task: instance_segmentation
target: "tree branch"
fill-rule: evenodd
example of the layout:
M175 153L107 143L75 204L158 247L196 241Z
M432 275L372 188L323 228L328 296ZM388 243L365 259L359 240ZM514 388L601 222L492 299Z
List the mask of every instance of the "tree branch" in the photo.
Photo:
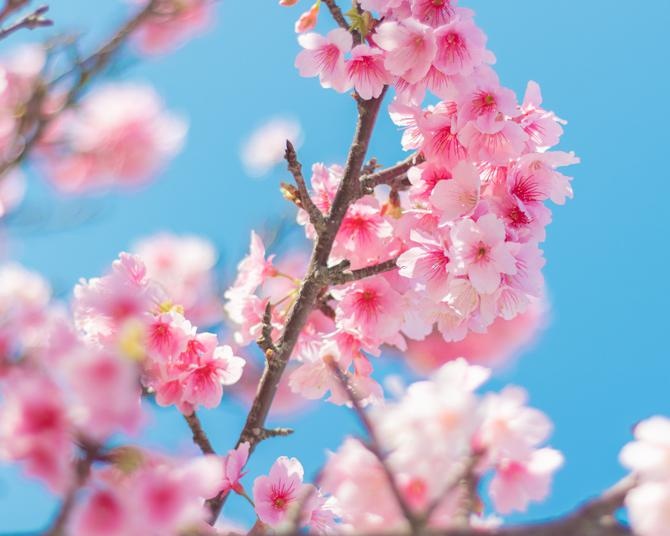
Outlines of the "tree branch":
M308 191L302 172L302 166L297 157L295 149L291 142L287 139L286 144L285 158L288 164L288 169L293 176L297 186L300 203L300 205L308 214L310 221L319 235L325 231L325 221L323 215L319 209L314 203Z
M109 63L114 55L139 26L151 15L160 0L150 0L139 12L122 25L110 39L89 56L81 61L72 69L50 81L36 84L34 96L27 102L27 109L32 110L33 114L29 117L25 117L17 139L13 143L20 147L17 153L0 164L0 177L4 175L8 170L20 164L30 153L48 126L63 112L76 103L81 93L95 75L101 72ZM58 111L46 116L42 114L42 105L45 101L48 94L48 89L54 88L76 72L76 79L66 94L63 105ZM24 137L22 133L31 131L30 135Z
M391 167L364 176L360 179L361 185L361 195L368 195L372 193L375 187L383 184L392 185L395 180L406 173L409 169L421 163L425 160L423 154L418 153L413 155Z
M342 28L348 30L350 29L349 25L340 8L337 4L335 0L323 0L323 3L325 3L329 10L333 18L338 25Z
M393 258L375 265L349 271L344 268L339 265L330 269L329 274L329 280L331 284L338 285L360 280L369 277L393 270L393 269L397 268L397 258Z
M198 416L194 411L191 415L183 415L192 433L193 442L197 445L204 454L217 454L213 448L205 431L202 426Z
M39 7L32 12L7 27L0 30L0 40L4 39L13 33L21 29L25 29L32 30L36 28L51 26L53 25L53 21L43 16L49 10L49 6L45 5Z
M328 262L335 239L347 210L360 193L360 174L381 104L387 88L386 87L378 98L365 101L357 99L358 119L352 144L349 151L342 178L326 220L324 232L316 238L307 272L303 280L297 297L290 311L280 339L276 344L277 352L266 363L258 388L237 443L250 442L251 453L262 439L254 431L263 429L280 381L297 341L310 313L314 310L323 291L328 282ZM208 502L212 516L212 523L216 520L227 497L218 497Z

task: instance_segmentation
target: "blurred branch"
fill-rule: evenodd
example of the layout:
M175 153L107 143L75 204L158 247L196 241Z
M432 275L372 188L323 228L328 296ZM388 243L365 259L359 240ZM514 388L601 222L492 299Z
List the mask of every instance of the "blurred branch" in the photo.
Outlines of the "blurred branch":
M0 29L0 40L4 39L13 33L19 30L24 29L32 30L37 28L51 26L53 25L53 21L43 16L49 9L48 5L44 5L39 7L29 14L21 18L15 22L4 28ZM4 12L12 2L10 1L6 4ZM4 20L4 17L0 16L0 20Z
M116 53L139 26L150 16L160 0L151 0L142 9L120 27L109 40L104 43L92 54L76 63L72 68L49 82L42 81L37 83L32 96L28 101L26 105L27 112L23 118L18 138L14 144L18 149L14 156L5 161L0 163L0 176L4 175L7 171L23 162L37 143L47 127L64 111L73 106L77 101L81 93L95 76L104 70ZM57 88L66 80L73 76L74 80L65 94L62 105L57 112L46 115L42 112L43 105L52 91L56 92Z
M202 426L198 416L195 412L194 412L189 415L183 415L192 433L193 442L199 447L204 454L216 454L216 453L211 444L207 435Z

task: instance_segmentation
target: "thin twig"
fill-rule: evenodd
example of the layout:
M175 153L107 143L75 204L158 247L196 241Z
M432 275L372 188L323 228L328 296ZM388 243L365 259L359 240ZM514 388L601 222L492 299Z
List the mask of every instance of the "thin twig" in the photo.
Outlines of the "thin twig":
M340 8L337 4L335 0L323 0L323 3L325 3L329 10L333 18L338 25L346 30L350 29L349 25Z
M315 309L328 281L328 269L329 259L334 242L348 208L359 197L361 171L380 108L387 89L386 86L378 98L365 101L357 99L358 113L358 121L341 180L326 220L325 231L316 238L307 272L303 279L297 296L289 313L280 338L275 344L278 351L270 359L266 359L265 367L244 426L238 439L237 445L246 441L250 443L250 453L260 441L255 431L264 429L266 420L285 369L302 330L306 323L311 312ZM217 519L226 498L222 496L208 501L212 524Z
M421 153L413 155L391 167L366 175L361 178L361 191L362 195L371 194L376 186L384 184L390 185L399 177L405 174L411 168L423 162L425 158Z
M44 14L49 10L49 6L45 5L39 7L32 12L7 27L0 30L0 40L4 39L13 33L21 29L26 29L31 30L42 27L53 26L53 20L44 17Z
M189 415L183 415L192 433L193 442L199 447L204 454L216 454L202 425L197 414L194 412Z
M273 355L278 351L272 339L272 304L268 300L264 313L262 324L261 336L258 338L257 343L265 355L266 359L271 359Z
M377 264L354 270L347 270L336 267L332 268L329 272L329 280L331 284L338 285L360 280L369 277L390 271L397 268L397 257Z
M301 206L308 214L311 223L319 234L324 232L325 228L325 220L323 215L319 209L314 203L308 191L302 172L302 166L298 159L295 149L291 142L287 139L286 143L285 158L288 165L288 169L293 176L297 186Z
M369 438L369 443L363 443L366 447L378 460L382 468L388 483L390 490L393 494L395 499L403 514L412 529L412 534L419 531L421 524L420 519L414 514L402 495L394 474L388 463L387 458L373 424L363 407L358 396L355 392L345 373L341 369L333 359L325 361L340 383L352 404L353 408L364 427Z

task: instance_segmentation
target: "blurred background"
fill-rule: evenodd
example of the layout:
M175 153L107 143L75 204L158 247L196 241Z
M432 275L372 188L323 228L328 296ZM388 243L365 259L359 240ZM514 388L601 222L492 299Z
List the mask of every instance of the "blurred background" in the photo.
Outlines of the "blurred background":
M502 82L522 96L528 79L537 80L544 90L544 106L569 121L560 149L576 151L583 163L573 168L575 199L556 209L544 249L548 261L545 271L551 308L545 330L535 344L497 374L489 386L495 389L512 382L528 389L532 404L546 412L556 423L551 445L564 452L567 462L556 478L551 498L512 520L551 517L572 508L577 502L604 489L624 474L616 458L636 422L650 414L670 413L670 357L666 343L669 292L666 206L670 191L667 157L670 81L667 46L663 44L670 21L670 3L656 0L633 4L594 0L512 0L505 2L462 0L460 4L474 9L498 61L496 67ZM291 223L294 213L278 192L279 182L288 178L281 165L261 178L249 177L240 159L241 146L256 128L272 117L291 118L301 124L303 141L300 156L303 164L343 162L353 132L354 106L349 97L322 90L315 79L300 79L292 65L298 48L292 26L299 11L281 8L273 1L220 1L214 28L175 53L146 61L124 60L119 77L152 83L170 108L186 116L191 124L186 147L162 176L141 191L96 198L62 200L43 181L32 180L22 211L8 227L5 254L48 276L59 296L67 297L78 278L99 275L120 252L129 249L138 238L163 230L200 235L212 241L220 251L219 272L222 281L230 281L240 258L247 252L250 229L271 233L283 219ZM297 427L294 436L264 442L250 462L250 475L266 472L277 455L298 456L311 476L345 435L359 429L348 409L321 403L293 416L274 415L271 425ZM40 485L24 479L16 468L0 466L0 532L40 530L52 516L57 503ZM58 28L83 32L85 41L93 44L126 17L127 4L118 0L50 0L51 14ZM174 409L151 407L148 425L138 441L174 453L195 453L186 424ZM199 413L217 451L224 452L233 446L245 415L244 404L225 397L221 408ZM369 153L388 165L403 157L396 128L383 113ZM230 500L224 513L228 519L249 522L251 510L240 501ZM395 359L383 358L374 362L378 376L401 373L411 376ZM16 35L0 44L4 52L19 42L44 37L42 33Z

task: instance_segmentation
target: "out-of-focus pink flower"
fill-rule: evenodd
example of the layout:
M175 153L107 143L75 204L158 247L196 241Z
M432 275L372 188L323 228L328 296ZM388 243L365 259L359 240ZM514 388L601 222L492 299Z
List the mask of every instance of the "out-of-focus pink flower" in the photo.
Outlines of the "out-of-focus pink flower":
M666 481L650 481L637 486L626 495L625 504L630 522L635 534L641 536L667 536L670 525L670 484Z
M620 459L623 465L646 479L670 479L670 419L660 416L654 416L639 423L635 428L635 441L627 444L621 451Z
M221 320L222 306L213 270L218 255L212 243L207 240L196 236L186 235L181 236L168 233L161 233L143 239L134 246L133 250L143 261L147 269L147 275L162 287L167 297L175 304L184 308L184 315L191 321L201 327L213 325Z
M205 31L213 22L215 14L215 2L211 0L161 0L151 14L146 19L135 35L135 42L140 52L149 55L163 54L172 51L193 37ZM145 5L148 0L131 0L134 4Z
M108 188L114 186L136 186L149 180L181 149L186 131L186 123L181 119L165 111L158 95L150 87L127 83L101 86L85 97L77 110L62 115L45 136L40 147L46 173L58 189L73 193Z
M272 168L283 160L287 140L291 141L296 148L300 147L302 140L302 131L299 123L292 119L278 117L267 121L253 132L243 144L240 156L247 174L254 177L259 177L268 173Z
M0 407L0 458L24 463L27 474L45 482L54 493L63 493L68 488L72 474L70 464L75 451L71 442L72 427L64 394L52 380L36 371L16 371L4 380L2 386L3 403Z
M514 511L525 511L530 501L540 501L545 499L549 492L554 472L563 465L563 457L558 451L548 448L543 448L533 452L526 461L502 460L498 465L494 476L489 487L489 492L493 501L496 511L502 514L508 514Z

